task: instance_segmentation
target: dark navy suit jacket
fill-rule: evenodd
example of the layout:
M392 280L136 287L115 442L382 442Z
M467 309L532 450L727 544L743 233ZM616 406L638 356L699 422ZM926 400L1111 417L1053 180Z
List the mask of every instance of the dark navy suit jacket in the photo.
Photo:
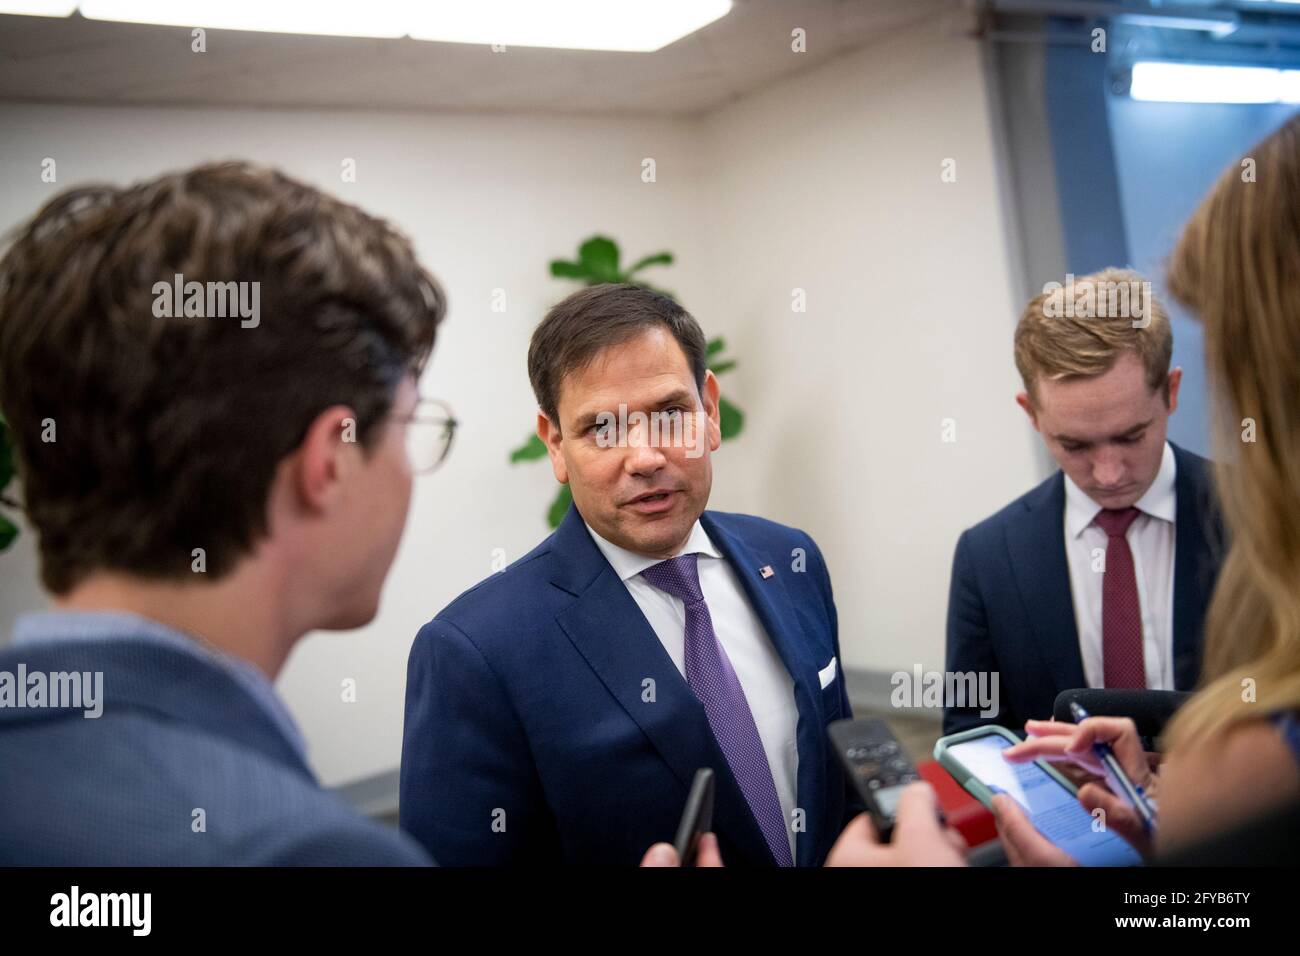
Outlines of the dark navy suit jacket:
M325 791L266 710L228 672L189 653L142 640L69 639L0 652L0 672L33 674L103 672L103 708L99 718L86 718L79 709L0 706L0 865L109 866L216 865L429 865L422 849L399 832L363 818L336 796Z
M946 709L943 732L951 733L986 723L996 723L1022 734L1025 720L1051 718L1055 698L1061 691L1086 687L1070 584L1064 533L1065 485L1060 470L1037 487L959 537L954 560L947 617L947 672L999 672L999 711L995 717L981 718L978 707ZM1175 690L1192 690L1199 676L1205 611L1220 568L1225 539L1220 514L1215 504L1208 461L1171 443L1176 461L1176 494L1173 632Z
M710 766L717 776L714 827L727 865L773 865L773 858L714 738L703 709L622 582L597 547L576 509L571 507L560 527L530 554L466 592L420 630L410 653L401 777L400 823L445 865L522 864L557 862L636 865L652 843L672 840L696 769ZM818 673L839 656L836 613L826 566L814 541L802 532L754 517L705 511L700 522L734 571L793 680L798 716L797 806L806 832L796 832L796 864L820 865L850 814L844 777L825 737L826 724L851 714L841 666L824 689ZM806 554L806 570L792 570L794 548ZM766 565L776 572L765 579L759 571Z

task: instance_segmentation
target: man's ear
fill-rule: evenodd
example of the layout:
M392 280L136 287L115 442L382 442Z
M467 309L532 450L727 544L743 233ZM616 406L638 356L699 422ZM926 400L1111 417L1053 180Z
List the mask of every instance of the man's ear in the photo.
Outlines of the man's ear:
M710 422L709 436L710 440L710 450L715 451L720 447L721 441L720 418L720 385L715 374L712 370L707 370L701 397L705 412Z
M1176 367L1168 373L1166 386L1167 392L1167 405L1168 411L1171 415L1177 408L1179 390L1182 376L1182 371L1181 367Z
M1029 418L1031 423L1035 430L1039 430L1039 426L1036 411L1031 400L1026 392L1022 391L1016 395L1016 402L1025 412Z
M554 475L559 483L568 484L568 475L561 448L562 435L558 424L553 423L545 413L539 410L537 417L537 435L546 447L552 466Z
M294 454L293 485L300 504L308 511L328 511L342 494L344 481L359 462L362 455L355 412L347 406L337 405L323 410L309 425L303 440Z

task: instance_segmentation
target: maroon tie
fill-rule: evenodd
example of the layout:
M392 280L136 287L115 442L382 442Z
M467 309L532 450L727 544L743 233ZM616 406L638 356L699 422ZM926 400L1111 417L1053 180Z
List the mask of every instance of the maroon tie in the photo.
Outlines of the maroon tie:
M1141 611L1132 552L1125 536L1128 529L1141 512L1136 507L1123 509L1104 509L1095 516L1095 522L1108 536L1103 583L1103 599L1102 616L1104 683L1105 688L1146 688Z

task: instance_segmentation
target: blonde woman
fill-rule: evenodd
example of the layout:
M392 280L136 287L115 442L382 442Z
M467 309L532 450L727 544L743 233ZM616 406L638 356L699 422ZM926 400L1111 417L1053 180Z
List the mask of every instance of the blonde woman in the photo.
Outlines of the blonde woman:
M1299 113L1224 174L1185 227L1168 269L1169 288L1203 321L1206 360L1216 404L1217 483L1233 539L1208 612L1203 676L1197 692L1173 719L1164 736L1165 759L1157 771L1150 769L1131 720L1095 717L1078 725L1030 720L1027 740L1007 750L1008 760L1041 758L1073 764L1101 777L1090 747L1094 741L1108 741L1131 776L1155 794L1159 820L1152 846L1133 812L1098 780L1083 786L1078 797L1087 809L1103 808L1109 825L1144 852L1166 855L1300 801L1300 117ZM1072 862L1038 833L1013 801L1001 795L994 800L1004 844L1013 863L1046 865Z

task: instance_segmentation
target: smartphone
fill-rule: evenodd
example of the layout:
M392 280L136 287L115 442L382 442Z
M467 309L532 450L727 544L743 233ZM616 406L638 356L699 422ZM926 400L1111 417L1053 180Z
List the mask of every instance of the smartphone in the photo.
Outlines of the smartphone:
M682 867L694 866L700 836L712 829L715 781L712 768L700 768L695 773L679 824L674 842L675 848Z
M904 787L922 778L885 721L879 718L834 720L828 727L828 736L848 776L855 786L866 807L881 841L890 841L895 821L898 799Z
M1006 793L1018 803L1041 834L1083 866L1119 866L1138 865L1143 862L1139 853L1118 834L1104 827L1104 822L1093 817L1077 800L1077 788L1043 759L1025 763L1009 763L1001 752L1021 740L1013 732L1000 726L988 725L940 738L935 745L934 756L963 787L990 810L995 793Z

